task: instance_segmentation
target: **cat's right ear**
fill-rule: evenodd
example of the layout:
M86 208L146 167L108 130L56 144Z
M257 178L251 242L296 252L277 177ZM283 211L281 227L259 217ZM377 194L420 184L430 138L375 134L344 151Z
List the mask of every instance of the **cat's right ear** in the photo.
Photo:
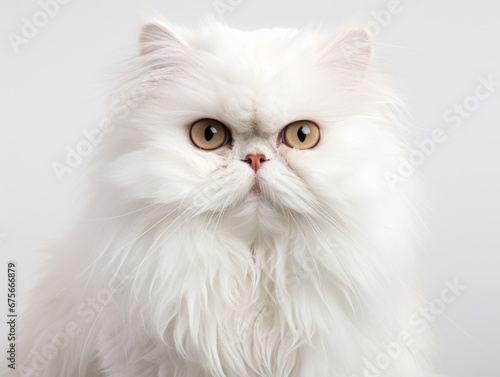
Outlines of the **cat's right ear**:
M173 55L177 55L184 45L185 45L181 38L170 28L155 22L144 26L141 31L139 40L140 54L145 57L150 64L156 68L169 64L169 60Z

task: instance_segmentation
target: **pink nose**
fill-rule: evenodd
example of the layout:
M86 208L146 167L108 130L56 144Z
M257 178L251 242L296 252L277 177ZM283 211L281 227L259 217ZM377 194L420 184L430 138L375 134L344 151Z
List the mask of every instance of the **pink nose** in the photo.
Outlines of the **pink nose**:
M248 154L245 160L244 161L251 165L252 169L256 172L260 167L262 162L266 161L266 157L262 154Z

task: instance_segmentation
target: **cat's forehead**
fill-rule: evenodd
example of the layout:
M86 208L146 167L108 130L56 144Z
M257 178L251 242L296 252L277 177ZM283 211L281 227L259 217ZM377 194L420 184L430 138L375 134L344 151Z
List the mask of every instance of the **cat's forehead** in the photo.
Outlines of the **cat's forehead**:
M284 123L306 117L315 107L306 104L315 100L313 76L317 59L318 41L310 34L285 29L269 30L260 30L249 32L233 30L223 26L191 38L190 43L195 51L194 55L203 71L200 90L207 92L206 100L217 106L221 116L237 133L256 132L264 134L272 134L283 127Z
M303 42L308 42L310 47L319 42L318 35L308 30L299 31L294 29L275 28L271 29L261 29L249 31L232 29L218 23L204 29L200 32L188 34L189 45L197 49L202 49L217 54L233 54L241 58L251 59L269 56L282 56L297 53L303 47Z

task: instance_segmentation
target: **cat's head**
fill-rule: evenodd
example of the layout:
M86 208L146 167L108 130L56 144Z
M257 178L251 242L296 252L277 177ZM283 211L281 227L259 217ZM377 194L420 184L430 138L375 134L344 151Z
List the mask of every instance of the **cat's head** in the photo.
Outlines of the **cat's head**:
M370 38L362 29L356 29L338 34L278 29L239 31L215 23L197 31L168 28L160 24L149 24L143 28L140 39L140 55L124 87L141 94L128 101L127 114L115 125L110 150L110 175L129 199L143 199L156 203L168 203L195 209L200 212L220 211L252 203L265 203L278 211L311 215L319 213L328 206L335 206L339 209L390 191L382 175L398 153L400 146L399 129L391 114L393 98L371 65L372 48Z

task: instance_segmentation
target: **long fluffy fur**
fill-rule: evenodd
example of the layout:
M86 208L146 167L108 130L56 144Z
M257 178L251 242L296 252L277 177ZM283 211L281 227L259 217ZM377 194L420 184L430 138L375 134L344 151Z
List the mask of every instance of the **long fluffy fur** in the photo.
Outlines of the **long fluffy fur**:
M21 376L100 377L302 376L335 377L365 376L367 365L408 326L408 319L421 301L415 278L420 258L418 247L422 223L416 210L420 194L410 179L391 191L383 174L392 170L406 150L406 131L397 119L399 101L370 61L371 47L362 30L336 34L275 29L244 32L214 23L196 31L150 26L143 30L140 55L131 63L120 88L124 114L114 113L109 131L93 162L89 205L74 228L50 250L52 256L23 323ZM382 374L388 377L430 377L428 357L431 350L427 334L412 332L412 345L402 347L401 353ZM228 125L233 132L233 147L210 152L197 149L189 139L189 125L199 118L216 118ZM308 118L321 126L321 142L312 150L295 150L276 143L278 132L289 122ZM258 172L260 193L251 190L257 177L242 159L249 153L259 151L269 159Z

